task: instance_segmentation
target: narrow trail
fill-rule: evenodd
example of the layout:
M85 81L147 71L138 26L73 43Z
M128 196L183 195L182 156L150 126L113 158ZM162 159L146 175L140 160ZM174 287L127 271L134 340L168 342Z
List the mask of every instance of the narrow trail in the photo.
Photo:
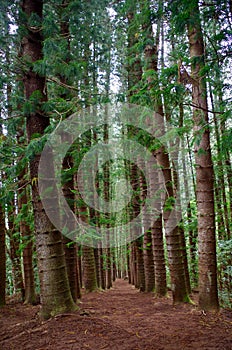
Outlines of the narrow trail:
M141 293L123 280L117 280L111 290L84 294L80 304L80 310L75 313L60 315L45 322L41 322L37 316L39 306L35 307L19 305L13 308L9 306L0 311L0 350L64 350L68 349L79 350L89 349L94 350L108 349L113 350L173 350L196 349L206 350L211 349L232 350L232 311L223 310L218 315L207 314L188 304L173 306L171 298L156 299L152 293Z

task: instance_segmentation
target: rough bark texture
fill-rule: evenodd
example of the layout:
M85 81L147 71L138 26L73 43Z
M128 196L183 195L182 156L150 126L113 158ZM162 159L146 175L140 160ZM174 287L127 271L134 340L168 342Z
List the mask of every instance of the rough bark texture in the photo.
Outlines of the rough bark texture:
M166 238L168 255L168 259L170 272L172 293L173 293L173 302L185 302L188 298L188 294L186 289L184 265L183 262L181 244L180 233L178 227L170 230L166 227ZM146 36L146 43L144 51L145 59L145 70L153 70L156 74L158 71L158 56L157 52L159 35L157 32L157 44L154 43L152 26L150 9L149 8L149 1L143 7L144 14L143 23L143 30ZM163 146L156 153L156 158L157 162L162 169L164 179L166 188L167 200L174 197L172 178L169 156ZM152 92L157 84L156 78L147 77L148 88L151 89L151 99L154 105L155 112L159 113L160 115L164 117L163 107L161 98L157 94L153 97ZM157 231L158 229L161 229L160 222L156 228L156 236L159 240L158 244L161 244L162 233ZM171 211L164 208L164 223L166 224ZM155 264L163 262L159 259Z
M155 268L155 294L158 296L165 296L167 293L166 269L166 268L164 252L163 231L162 226L163 226L162 219L162 213L155 222L151 229L153 244L153 252Z
M93 247L83 246L83 258L84 278L84 286L87 292L91 292L97 289L96 267L95 262L94 252L94 248Z
M159 25L158 23L156 37L156 43L155 41L152 27L150 6L149 8L150 1L145 1L141 6L143 23L142 26L144 38L144 50L145 64L144 69L152 72L151 77L147 76L148 91L152 90L157 83L156 79L154 79L154 73L158 73L158 51L159 41ZM151 235L153 257L153 261L152 267L154 271L154 283L153 290L155 286L156 294L161 295L165 295L167 290L166 279L166 272L164 252L163 235L162 218L161 214L158 219L152 224L150 236ZM160 185L156 183L157 181L152 166L148 162L147 166L151 185L154 186ZM155 110L156 111L160 111L160 105L162 102L158 98L153 99L151 93L151 102ZM151 263L151 256L150 258L150 265Z
M135 242L136 259L137 263L137 275L138 287L141 292L145 292L146 291L145 276L144 265L143 246L143 242L142 238L138 238Z
M206 86L205 81L200 72L204 65L204 45L202 31L200 21L200 14L197 0L191 0L190 5L188 28L188 35L191 61L192 63L192 102L195 107L193 109L194 129L194 133L197 140L195 144L196 180L196 190L198 214L198 239L199 261L199 304L202 309L214 310L218 309L217 279L216 256L215 227L214 196L214 173L211 154L210 141L210 133L208 125L207 100Z
M143 249L144 259L145 278L146 284L145 291L147 292L151 292L155 290L155 275L153 255L153 249L152 234L150 230L144 233Z
M36 154L30 163L30 174L32 186L32 193L34 214L36 237L36 244L38 260L41 300L42 305L41 316L47 318L63 312L74 310L77 308L73 301L70 291L67 274L61 233L55 229L49 220L43 208L39 195L37 180L38 176L38 168L40 156ZM41 27L30 27L28 20L31 15L35 15L42 20L43 1L39 0L24 0L21 5L24 16L24 27L27 31L21 42L22 48L22 55L30 67L24 77L24 87L26 101L30 100L31 95L36 92L40 94L40 98L36 102L37 106L34 108L34 112L27 113L27 131L29 142L35 133L42 135L49 124L49 118L44 115L40 107L40 103L47 100L46 91L45 78L36 74L33 70L33 63L42 58L42 46ZM52 164L49 164L45 171L48 179L52 177L54 170ZM55 198L51 198L51 206L54 199ZM49 179L47 185L50 186Z

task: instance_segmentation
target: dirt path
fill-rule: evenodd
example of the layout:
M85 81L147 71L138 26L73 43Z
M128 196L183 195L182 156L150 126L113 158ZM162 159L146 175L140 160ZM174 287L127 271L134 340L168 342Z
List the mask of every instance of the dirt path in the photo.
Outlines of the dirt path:
M80 304L80 312L58 316L46 322L40 322L37 315L39 307L35 307L19 305L9 305L0 311L0 350L59 350L74 349L83 350L87 349L96 350L106 349L113 350L160 350L209 349L232 350L232 311L223 310L219 315L206 314L189 305L172 306L171 298L157 299L150 293L141 293L122 280L117 280L113 287L110 291L98 292L84 295Z

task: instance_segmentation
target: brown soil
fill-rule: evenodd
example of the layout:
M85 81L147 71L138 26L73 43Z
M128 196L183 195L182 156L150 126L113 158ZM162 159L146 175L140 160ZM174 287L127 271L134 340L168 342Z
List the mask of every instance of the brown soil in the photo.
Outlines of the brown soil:
M102 292L97 292L84 295L80 304L80 310L75 313L60 315L44 322L38 319L39 306L28 306L20 304L9 304L0 311L0 350L65 350L69 349L80 350L90 349L95 350L107 349L112 350L160 350L209 349L232 350L232 310L223 310L218 314L209 314L199 310L194 306L188 304L173 306L170 298L156 299L152 293L141 293L135 289L123 280L117 280L111 290Z

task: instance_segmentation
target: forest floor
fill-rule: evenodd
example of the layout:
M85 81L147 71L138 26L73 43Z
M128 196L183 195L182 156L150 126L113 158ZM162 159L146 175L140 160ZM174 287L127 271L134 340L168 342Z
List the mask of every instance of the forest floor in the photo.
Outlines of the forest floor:
M123 280L118 280L113 284L113 288L107 291L84 294L79 305L79 311L57 316L47 321L41 321L38 316L39 306L30 306L17 303L10 303L0 310L0 350L80 350L90 349L95 350L160 350L209 349L232 350L232 310L222 310L217 314L206 313L202 310L198 310L196 306L185 304L173 306L171 298L155 298L153 293L141 293Z

